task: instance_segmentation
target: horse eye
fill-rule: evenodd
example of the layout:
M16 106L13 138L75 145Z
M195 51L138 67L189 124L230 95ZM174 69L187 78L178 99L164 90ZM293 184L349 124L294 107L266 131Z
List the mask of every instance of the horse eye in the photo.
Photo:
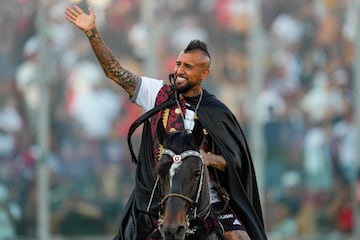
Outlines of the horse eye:
M194 177L200 177L201 173L201 171L195 171L194 173Z

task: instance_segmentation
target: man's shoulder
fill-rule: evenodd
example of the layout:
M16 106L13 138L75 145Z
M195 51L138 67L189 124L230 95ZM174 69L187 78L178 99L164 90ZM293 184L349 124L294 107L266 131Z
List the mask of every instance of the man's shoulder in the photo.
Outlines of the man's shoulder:
M202 103L202 107L203 107L210 110L215 110L215 109L228 112L230 113L231 112L229 108L219 99L213 94L208 92L209 91L204 91L204 95Z
M215 95L207 93L209 94L204 94L204 97L200 108L199 109L199 113L202 117L202 121L206 124L205 122L216 124L217 124L220 119L222 123L230 126L238 125L238 122L235 116L231 110L220 100L215 96Z
M170 85L163 85L159 90L156 97L156 105L157 105L162 102L169 100L174 94L174 90L172 86Z

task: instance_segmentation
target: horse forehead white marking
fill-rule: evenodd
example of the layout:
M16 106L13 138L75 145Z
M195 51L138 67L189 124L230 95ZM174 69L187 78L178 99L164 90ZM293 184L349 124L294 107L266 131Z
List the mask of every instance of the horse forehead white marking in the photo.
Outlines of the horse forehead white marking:
M169 171L170 177L170 189L172 186L172 181L174 174L175 176L176 169L177 169L182 165L182 161L178 162L173 162Z

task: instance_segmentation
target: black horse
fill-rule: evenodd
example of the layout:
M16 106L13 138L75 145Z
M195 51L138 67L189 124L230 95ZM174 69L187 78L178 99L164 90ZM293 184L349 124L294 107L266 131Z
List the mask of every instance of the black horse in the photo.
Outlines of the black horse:
M207 167L203 165L203 160L199 150L204 137L203 133L203 129L199 121L195 119L195 125L192 134L185 131L180 131L169 133L165 130L161 120L157 127L157 134L162 147L161 156L158 164L157 171L158 178L157 183L160 186L162 198L160 202L160 216L158 222L158 229L162 238L167 240L200 239L208 240L217 239L222 239L222 229L215 216L210 204L210 195L208 183L209 176L207 171Z

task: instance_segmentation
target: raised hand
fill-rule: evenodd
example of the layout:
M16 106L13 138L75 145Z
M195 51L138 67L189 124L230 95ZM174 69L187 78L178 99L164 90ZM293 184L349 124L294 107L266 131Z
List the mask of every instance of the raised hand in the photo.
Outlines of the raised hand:
M65 11L65 18L79 28L85 32L86 32L96 27L96 16L92 8L89 7L88 12L89 10L89 14L85 13L81 8L74 4L73 8L67 7Z

